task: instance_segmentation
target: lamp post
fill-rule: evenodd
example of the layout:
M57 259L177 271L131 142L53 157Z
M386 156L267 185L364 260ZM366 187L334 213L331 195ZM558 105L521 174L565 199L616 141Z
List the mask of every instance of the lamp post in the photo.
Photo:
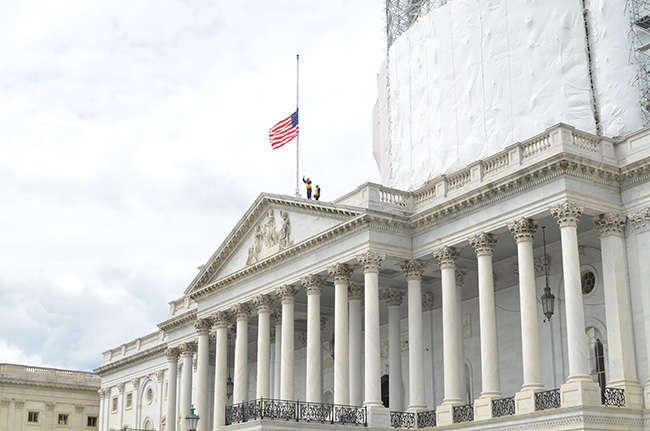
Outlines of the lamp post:
M548 278L548 256L546 250L545 230L545 226L542 226L543 234L544 256L545 283L544 292L540 299L543 309L543 313L546 317L549 321L554 312L554 304L555 296L551 292L549 285Z
M185 417L187 423L188 431L196 431L198 422L200 418L199 415L195 414L195 409L193 405L192 405L190 410L190 414Z

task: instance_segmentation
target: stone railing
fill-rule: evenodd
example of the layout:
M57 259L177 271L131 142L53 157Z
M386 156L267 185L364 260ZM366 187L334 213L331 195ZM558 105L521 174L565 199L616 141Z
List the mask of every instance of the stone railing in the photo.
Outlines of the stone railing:
M5 378L20 379L32 381L44 381L58 383L67 383L99 385L101 380L98 375L85 371L79 371L50 368L27 366L8 364L0 364L0 377Z
M367 414L366 407L293 401L269 399L260 399L231 405L226 407L226 425L264 419L326 423L344 425L358 425L367 426Z

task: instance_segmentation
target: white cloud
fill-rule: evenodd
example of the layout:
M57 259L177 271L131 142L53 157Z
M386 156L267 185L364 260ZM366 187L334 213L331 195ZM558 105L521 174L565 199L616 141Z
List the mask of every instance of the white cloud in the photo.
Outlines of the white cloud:
M383 57L383 3L373 0L319 2L279 0L270 5L247 1L233 2L200 0L148 2L62 0L55 3L36 0L4 3L0 21L0 57L9 61L0 62L0 290L0 347L18 362L88 369L99 366L102 351L157 329L155 324L166 318L169 300L177 298L260 192L293 195L295 184L295 148L292 144L272 152L268 143L268 128L296 109L295 54L300 53L301 169L322 187L324 201L334 199L366 181L379 181L371 151L371 112L376 96L376 72Z

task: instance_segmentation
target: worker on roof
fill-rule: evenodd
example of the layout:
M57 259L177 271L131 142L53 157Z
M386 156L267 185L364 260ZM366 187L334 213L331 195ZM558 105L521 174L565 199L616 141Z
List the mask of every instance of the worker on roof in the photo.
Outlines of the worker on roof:
M320 197L320 189L319 185L317 185L315 186L314 199L318 201Z
M312 189L312 181L308 178L305 179L305 176L303 176L303 181L306 185L307 197L307 199L311 199Z

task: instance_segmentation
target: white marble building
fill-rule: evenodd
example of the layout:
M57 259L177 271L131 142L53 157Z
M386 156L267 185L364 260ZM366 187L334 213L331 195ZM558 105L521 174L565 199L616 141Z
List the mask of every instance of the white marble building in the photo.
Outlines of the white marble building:
M193 404L201 418L198 429L289 428L320 427L351 427L352 413L359 414L361 424L377 429L394 426L431 426L434 418L438 428L497 429L650 429L650 287L650 129L644 129L617 140L599 137L560 124L410 193L368 183L331 203L262 193L179 298L170 303L170 314L157 331L105 352L97 373L102 377L100 431L124 427L184 430L184 418ZM544 317L540 302L547 280L555 299L554 315ZM546 237L547 261L544 254L542 227ZM337 416L328 417L333 403Z
M96 374L88 372L7 364L0 364L0 431L48 431L52 430L69 431L97 431L99 427L99 399L100 379Z

